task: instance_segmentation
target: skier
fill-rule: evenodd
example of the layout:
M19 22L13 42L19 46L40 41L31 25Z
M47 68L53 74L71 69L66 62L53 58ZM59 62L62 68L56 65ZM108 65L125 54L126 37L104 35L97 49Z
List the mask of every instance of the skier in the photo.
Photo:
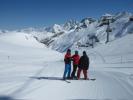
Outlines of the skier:
M89 67L89 58L86 53L87 52L83 51L83 57L82 55L79 61L78 71L77 76L78 81L80 78L80 74L83 69L84 78L85 80L89 79L87 76L87 71Z
M72 57L73 65L73 70L71 75L71 79L72 79L76 78L75 74L77 69L80 57L78 54L78 51L75 51L75 53Z
M71 67L71 51L72 50L68 49L65 55L64 60L65 64L65 68L63 76L64 81L66 78L70 79ZM66 77L66 75L67 75L67 76Z

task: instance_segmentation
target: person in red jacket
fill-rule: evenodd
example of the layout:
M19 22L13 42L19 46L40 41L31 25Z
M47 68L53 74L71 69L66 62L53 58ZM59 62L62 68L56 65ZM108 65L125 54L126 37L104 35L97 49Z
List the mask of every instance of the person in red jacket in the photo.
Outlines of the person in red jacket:
M65 68L63 76L64 81L67 77L67 79L70 79L71 67L71 51L72 50L68 49L65 55L64 60L65 64Z
M75 51L75 53L72 57L73 63L73 70L71 74L71 78L73 79L76 78L75 74L77 69L80 57L78 54L78 51Z

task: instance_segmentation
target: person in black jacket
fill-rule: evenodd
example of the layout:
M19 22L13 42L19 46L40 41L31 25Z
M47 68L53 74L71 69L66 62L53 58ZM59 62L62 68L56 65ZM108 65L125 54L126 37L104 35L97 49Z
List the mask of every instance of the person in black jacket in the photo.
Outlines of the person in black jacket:
M89 58L86 53L87 52L83 51L83 57L82 55L79 61L78 71L77 75L77 79L80 79L80 74L83 69L84 78L85 80L90 78L87 77L87 71L89 67Z

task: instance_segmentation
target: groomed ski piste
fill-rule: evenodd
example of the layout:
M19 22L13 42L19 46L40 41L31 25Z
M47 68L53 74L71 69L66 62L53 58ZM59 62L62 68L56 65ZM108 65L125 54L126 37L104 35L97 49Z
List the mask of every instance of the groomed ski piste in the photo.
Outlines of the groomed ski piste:
M63 63L64 54L62 54L47 48L42 44L38 42L29 34L13 32L8 34L1 34L0 37L0 100L58 100L66 100L64 99L73 100L113 100L132 100L133 96L133 44L132 39L133 41L133 35L130 34L106 44L101 45L91 50L88 50L87 53L90 58L90 63L91 61L89 72L88 74L89 78L96 78L96 81L86 80L67 80L65 81L61 80L63 74L64 68L64 61ZM80 48L80 55L82 55L83 47L82 50Z

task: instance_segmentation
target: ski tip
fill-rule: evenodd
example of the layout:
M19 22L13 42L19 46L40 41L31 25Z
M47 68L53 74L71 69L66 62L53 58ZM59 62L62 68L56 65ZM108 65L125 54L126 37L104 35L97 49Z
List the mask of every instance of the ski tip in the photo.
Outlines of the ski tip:
M92 79L87 79L90 80L95 81L97 79L94 78Z

